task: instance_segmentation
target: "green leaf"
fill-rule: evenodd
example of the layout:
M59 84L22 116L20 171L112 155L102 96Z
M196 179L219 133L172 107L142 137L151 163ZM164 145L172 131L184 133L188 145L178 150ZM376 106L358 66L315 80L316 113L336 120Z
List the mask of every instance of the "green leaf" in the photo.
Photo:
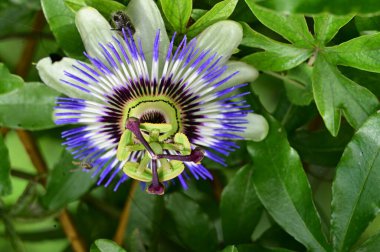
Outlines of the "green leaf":
M313 99L312 84L311 78L312 74L312 67L306 64L302 64L297 67L289 70L287 75L283 76L284 85L286 90L287 96L293 104L302 106L309 105Z
M83 7L88 6L92 7L96 9L107 19L109 19L111 14L116 11L126 9L126 7L122 4L118 2L111 0L64 0L65 5L69 8L74 12L76 12Z
M261 214L262 206L253 186L253 170L251 166L247 165L239 170L224 189L221 198L220 209L224 240L228 244L232 244L249 243L251 240L251 236L260 218Z
M224 0L214 5L214 7L207 12L198 19L194 24L189 27L187 34L188 36L193 37L209 26L218 21L224 20L228 18L232 13L233 12L238 1L239 0Z
M327 128L333 136L336 136L339 130L341 113L342 112L349 123L357 130L361 125L376 109L378 105L378 100L372 93L365 88L360 86L341 74L338 69L327 60L323 54L319 54L315 63L313 74L313 82L314 100Z
M7 68L3 63L0 63L0 95L11 91L18 88L22 87L24 82L22 78L16 75L11 74Z
M86 172L82 172L80 167L74 165L72 156L66 151L64 151L59 161L55 166L51 173L49 174L47 186L45 195L43 195L41 199L44 206L49 210L55 210L59 209L63 207L67 204L71 202L76 200L89 190L89 189L93 184L95 180L90 174Z
M310 0L290 0L286 1L280 0L268 0L264 1L260 0L253 0L253 2L267 8L282 12L291 13L318 13L327 12L339 15L342 15L351 13L372 14L380 12L380 2L376 0L370 0L352 1L348 2L345 0L336 0L332 1L318 0L308 1Z
M207 215L202 211L200 207L196 202L180 193L172 193L165 198L166 202L166 207L171 216L174 220L176 228L176 231L180 239L186 248L193 251L215 251L217 246L216 231L214 226Z
M41 0L42 9L44 13L46 19L57 41L60 46L68 56L75 57L83 57L83 53L84 49L79 33L76 28L75 23L75 14L67 8L62 0Z
M176 32L185 33L188 22L192 12L192 0L160 0L163 12L164 12L165 16Z
M266 50L265 52L258 52L247 56L242 59L244 61L260 70L277 71L281 71L293 68L300 64L309 58L312 54L313 50L311 49L300 48L287 44L275 41L251 29L247 24L243 24L243 40L241 44L251 47L254 47Z
M22 128L30 130L38 130L52 128L56 126L54 123L52 118L53 114L53 108L55 105L55 100L58 93L55 91L40 83L27 83L22 87L14 90L8 93L0 95L0 126L12 128Z
M207 13L207 10L199 9L192 9L191 18L195 21L197 20L206 13Z
M238 252L238 250L236 246L234 245L230 245L232 246L228 246L224 248L221 252Z
M342 73L344 75L355 82L371 91L372 93L378 97L380 97L380 73L376 73L364 71L355 68L347 67L340 66L339 69Z
M257 5L251 0L245 0L245 1L251 10L261 23L282 36L290 42L298 46L309 48L311 48L313 43L314 39L309 31L304 15L297 15L285 14L266 9L261 7Z
M367 120L354 136L352 140L347 146L337 167L336 176L333 185L333 193L331 223L331 231L333 243L335 251L348 251L351 246L355 243L371 221L375 218L378 213L380 205L380 196L378 188L380 181L380 114L376 114Z
M363 70L367 71L380 73L380 32L379 33L361 36L348 41L337 46L326 48L326 52L334 64L354 67Z
M272 247L274 248L269 247L265 247L257 244L244 244L240 245L237 245L237 251L240 252L250 252L254 251L265 252L291 252L294 250L290 250L282 248Z
M344 124L339 133L336 137L331 136L327 129L324 129L316 131L311 131L303 129L295 132L290 140L291 146L295 148L301 157L303 162L307 162L318 165L323 166L335 167L339 161L344 149L353 136L353 129L346 124Z
M10 175L10 169L11 169L10 165L9 154L8 149L5 144L2 136L0 136L0 196L2 196L9 195L12 191L12 187Z
M134 194L133 199L130 210L130 217L127 230L126 242L128 251L134 251L133 248L137 246L142 242L149 245L152 249L157 246L156 237L163 232L162 222L164 209L163 204L163 199L164 198L149 194L142 190L138 187ZM135 240L140 236L142 241Z
M380 247L380 233L377 233L377 234L371 237L366 241L358 248L353 251L357 252L370 252L377 251Z
M270 125L270 131L266 139L261 142L250 142L248 145L248 150L253 160L255 166L253 180L256 191L262 203L276 222L297 240L306 246L308 250L315 251L325 251L330 249L321 230L320 219L313 203L311 191L307 178L303 170L301 162L297 153L290 147L284 131L276 120L268 116L267 120Z
M91 245L90 252L126 252L126 250L125 250L118 245L118 244L111 240L103 239L98 239Z
M314 24L315 38L323 45L327 44L337 33L337 32L355 16L351 14L344 16L336 16L326 13L322 13L324 14L317 15L313 17L314 21Z
M356 16L355 19L355 25L359 32L363 35L374 33L378 32L380 29L380 16L374 16L364 17Z

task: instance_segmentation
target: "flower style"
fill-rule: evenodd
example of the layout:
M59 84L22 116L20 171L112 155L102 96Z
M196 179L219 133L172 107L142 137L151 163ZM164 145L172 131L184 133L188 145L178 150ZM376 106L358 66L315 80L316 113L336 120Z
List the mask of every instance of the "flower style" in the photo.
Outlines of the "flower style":
M260 116L252 114L246 102L241 97L247 94L234 92L245 84L240 84L252 80L257 76L256 70L242 62L226 62L242 39L242 29L238 23L231 21L221 21L209 27L196 38L189 41L185 35L176 49L174 43L176 34L169 40L160 13L152 0L131 0L127 12L135 28L134 34L128 29L122 30L122 36L113 30L108 23L94 8L86 7L77 12L76 23L86 48L86 56L90 64L64 57L60 62L54 62L49 58L42 59L37 65L41 79L48 85L68 96L57 98L57 105L55 109L55 124L82 124L82 126L62 132L64 143L75 158L90 163L93 168L93 176L99 175L98 185L104 182L107 187L120 172L122 175L115 187L115 191L128 177L150 184L146 191L155 194L164 194L163 182L178 178L183 187L187 188L186 179L190 173L197 179L212 179L212 175L200 162L204 156L225 166L223 155L227 155L237 147L233 140L248 138L259 140L265 137L268 127L265 120Z

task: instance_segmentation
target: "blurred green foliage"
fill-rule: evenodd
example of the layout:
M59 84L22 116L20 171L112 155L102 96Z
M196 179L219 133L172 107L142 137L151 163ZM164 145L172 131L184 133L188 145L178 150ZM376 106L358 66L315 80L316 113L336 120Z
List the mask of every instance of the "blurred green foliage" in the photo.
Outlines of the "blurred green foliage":
M112 12L127 5L129 1L93 0L5 0L0 3L0 100L0 125L2 129L0 139L0 251L74 251L58 219L61 210L67 208L80 235L90 252L116 251L215 251L234 252L257 251L380 251L380 219L378 215L380 204L380 116L378 112L380 91L380 2L376 0L344 1L270 0L266 1L242 0L177 1L159 0L158 4L169 32L193 37L216 21L230 19L240 22L244 32L244 39L233 59L244 61L260 70L260 77L247 88L253 93L246 98L255 111L264 115L270 124L269 136L262 142L239 142L240 148L227 159L227 168L206 160L204 165L212 171L214 181L191 180L188 191L177 185L171 186L164 197L152 196L137 188L131 200L127 196L133 185L129 180L114 193L111 188L97 187L89 174L79 172L71 156L63 149L60 133L65 128L54 125L51 114L58 94L40 82L33 64L42 58L54 53L82 59L83 46L75 25L75 13L81 6L91 6L98 9L108 20ZM48 173L39 176L15 130L29 129L47 164ZM119 224L124 204L128 199L131 203L128 224L121 249L112 239ZM27 74L21 77L17 75L20 65L25 59L25 46L33 40L37 43L27 67ZM43 29L33 30L36 17L42 10L47 22ZM40 182L47 178L46 189Z

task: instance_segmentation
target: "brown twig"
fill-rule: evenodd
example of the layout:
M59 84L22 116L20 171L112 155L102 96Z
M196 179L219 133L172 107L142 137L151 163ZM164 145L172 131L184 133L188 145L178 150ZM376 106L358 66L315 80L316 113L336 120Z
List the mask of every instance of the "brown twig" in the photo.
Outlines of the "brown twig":
M41 182L44 185L46 185L46 178L44 177L48 172L47 166L43 158L39 149L30 133L27 131L19 129L17 133L25 148L34 166L38 172L38 174L43 176ZM80 237L69 215L68 211L64 209L59 217L62 227L72 246L75 252L83 252L87 251L86 247L84 243ZM29 71L38 42L36 38L28 38L24 47L22 56L18 63L16 67L16 73L25 79ZM33 31L38 32L42 30L45 24L45 20L42 11L38 11L33 26Z
M87 251L83 241L79 235L67 210L65 209L64 208L59 217L60 222L66 235L70 242L75 252L85 252Z
M8 128L3 127L1 128L0 129L0 134L3 138L8 134L9 130Z
M138 183L136 180L133 180L129 191L128 197L124 206L123 211L121 214L118 227L117 228L115 235L113 239L117 244L122 245L125 231L128 224L129 219L130 215L130 210L132 202Z
M46 175L48 171L46 164L32 136L28 131L22 130L16 130L17 133L24 147L30 158L33 165L36 169L38 173L41 177L41 184L45 186L46 184Z
M219 201L220 203L221 196L223 189L223 187L219 177L219 175L216 171L212 170L210 170L213 177L213 180L211 181L213 190L214 196L218 203Z
M26 40L26 41L21 58L17 64L15 72L19 75L24 78L26 77L29 71L32 60L38 44L38 39L31 37ZM33 25L33 32L40 32L43 28L45 24L45 21L44 16L42 11L38 11L34 22Z
M25 172L17 169L12 168L10 172L11 174L11 176L17 177L22 179L30 181L34 181L39 180L37 175L30 173Z

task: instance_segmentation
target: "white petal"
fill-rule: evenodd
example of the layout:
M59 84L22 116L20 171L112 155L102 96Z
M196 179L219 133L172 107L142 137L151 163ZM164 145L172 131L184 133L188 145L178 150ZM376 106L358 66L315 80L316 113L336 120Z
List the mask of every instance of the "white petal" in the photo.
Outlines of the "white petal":
M170 42L166 31L164 23L159 10L156 4L151 0L131 0L127 8L127 13L132 22L134 26L136 31L134 36L136 39L140 37L143 48L147 62L148 66L150 66L152 57L153 48L153 44L158 28L160 31L160 62L164 62L168 46Z
M244 83L248 83L254 81L258 76L258 71L253 67L243 62L235 61L228 61L226 64L227 68L228 67L224 73L215 81L216 83L226 78L232 74L236 72L239 72L235 75L228 81L224 84L220 86L216 89L216 91L220 90L240 84Z
M241 25L233 21L228 20L224 21L220 21L210 26L201 33L197 38L197 46L203 49L210 49L214 52L216 52L226 60L231 56L240 43L242 39L243 35L243 31Z
M118 36L116 32L112 30L110 25L97 10L91 7L85 7L76 12L75 22L85 47L86 51L90 56L99 58L101 61L107 63L102 53L102 50L98 43L106 44L114 40L113 39L112 36Z
M59 81L67 78L64 73L65 70L68 71L72 68L73 64L76 64L76 60L69 58L64 58L59 61L52 63L51 59L48 57L42 59L37 63L36 67L38 71L40 77L43 82L50 87L56 90L61 93L74 98L79 98L94 101L99 101L95 97L81 90L69 85Z
M257 141L255 142L262 141L267 136L269 128L269 126L266 120L263 116L257 114L251 113L249 113L246 118L248 122L245 126L247 127L245 131L237 134L241 136L248 140Z

